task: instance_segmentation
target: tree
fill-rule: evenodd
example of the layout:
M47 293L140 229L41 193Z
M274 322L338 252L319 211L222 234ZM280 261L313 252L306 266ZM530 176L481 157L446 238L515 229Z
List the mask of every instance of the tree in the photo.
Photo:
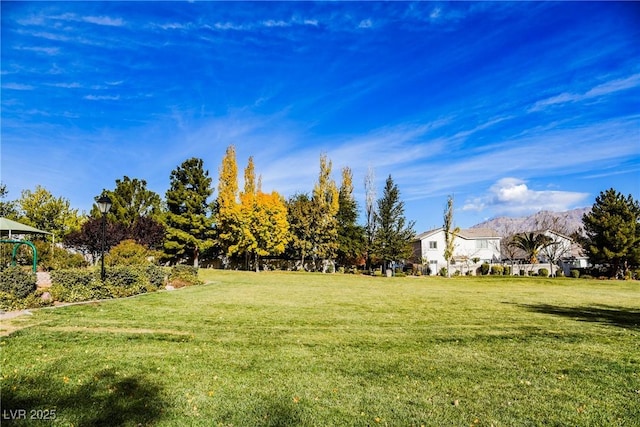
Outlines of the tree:
M235 150L234 146L229 146L226 151L219 170L219 178L217 204L216 225L218 241L225 255L229 257L238 252L242 230L240 207L238 203L238 174Z
M534 264L538 263L538 255L541 249L552 242L550 238L544 234L535 232L530 232L526 233L521 233L514 235L511 241L511 245L525 252L526 255L530 264Z
M376 227L376 215L375 204L376 198L374 168L369 167L367 174L364 181L365 195L365 213L366 217L365 234L365 245L366 267L368 271L371 267L371 255L373 251L373 245L375 237Z
M192 259L194 267L199 267L199 253L213 246L214 228L214 221L212 215L212 205L207 201L213 192L208 171L204 169L202 160L197 158L189 158L170 173L170 187L166 193L167 211L165 215L165 221L167 236L164 246L166 253L176 261L184 259Z
M612 188L601 193L597 198L590 212L583 215L583 223L586 236L583 243L592 263L605 265L610 267L610 276L625 277L630 268L640 266L640 205L629 194L626 198L621 194Z
M62 197L56 198L47 190L41 186L37 186L34 191L28 190L22 191L21 197L17 202L21 216L20 220L39 229L53 233L55 237L59 239L63 238L71 232L79 230L82 221L77 209L72 209L68 200Z
M536 228L545 234L548 238L547 244L540 249L540 254L546 258L549 264L550 278L556 275L554 268L563 257L570 253L571 249L571 239L568 235L570 231L566 220L557 215L545 211L540 213L536 222Z
M288 249L292 258L296 259L300 259L300 268L304 269L306 257L312 253L313 247L313 233L315 217L314 206L313 202L307 194L296 194L287 200L287 219L289 224L290 234L290 240Z
M105 191L112 202L112 206L107 216L116 222L120 222L129 228L133 227L140 218L158 218L161 212L161 197L156 193L147 189L147 182L144 180L132 179L125 175L122 180L116 178L116 188L112 191ZM95 205L91 213L93 217L101 217Z
M365 242L364 228L357 224L358 211L357 204L353 196L353 178L351 169L345 166L342 170L342 179L338 195L339 207L336 215L337 223L337 236L338 240L337 259L340 265L354 265L362 255Z
M319 260L328 261L335 259L338 246L337 237L337 221L336 216L339 207L338 194L338 190L334 180L331 177L332 163L325 155L320 156L320 170L317 182L314 187L312 197L312 202L315 206L314 211L317 215L312 234L313 248L313 256L315 261Z
M415 234L413 221L407 222L404 213L404 202L400 200L400 193L398 187L394 183L390 174L386 181L382 198L377 201L376 232L373 243L374 253L376 257L383 261L384 266L386 269L387 263L405 259L411 256L413 250L411 244Z
M450 270L450 261L453 256L455 246L454 245L454 241L457 235L460 231L460 227L456 227L452 229L453 225L453 197L449 196L447 201L447 205L444 212L444 223L443 227L445 240L445 244L444 257L447 262L447 273L448 277L451 277Z
M289 237L289 225L287 219L287 209L283 198L275 191L269 194L258 191L254 199L254 205L251 217L250 228L253 244L251 249L254 256L255 271L259 271L259 257L271 255L276 256L284 252Z
M17 210L15 201L3 201L7 198L8 192L5 184L0 182L0 216L11 219L17 220L19 215Z
M102 221L101 217L91 217L85 221L80 229L71 233L64 238L63 242L65 246L77 250L86 255L90 255L94 264L99 258L101 253L103 236L102 231ZM122 224L106 219L105 242L105 251L107 251L129 237L129 230Z

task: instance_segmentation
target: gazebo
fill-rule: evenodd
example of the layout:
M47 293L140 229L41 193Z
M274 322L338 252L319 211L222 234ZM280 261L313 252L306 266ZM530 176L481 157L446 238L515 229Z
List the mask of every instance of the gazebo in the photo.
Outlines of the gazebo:
M2 217L0 217L0 243L7 243L14 244L12 255L12 266L16 263L15 259L18 248L22 245L25 244L31 247L33 252L33 271L36 272L37 268L37 251L33 243L27 240L20 240L13 238L14 235L35 234L53 235L52 233L45 231Z

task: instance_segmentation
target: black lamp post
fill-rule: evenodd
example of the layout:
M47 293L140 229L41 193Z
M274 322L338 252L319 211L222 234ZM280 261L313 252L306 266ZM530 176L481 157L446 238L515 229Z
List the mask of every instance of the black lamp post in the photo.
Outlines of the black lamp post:
M105 279L105 275L104 256L106 235L106 216L110 209L112 205L112 201L107 195L103 194L97 201L98 208L102 215L102 231L101 254L101 279L104 283Z

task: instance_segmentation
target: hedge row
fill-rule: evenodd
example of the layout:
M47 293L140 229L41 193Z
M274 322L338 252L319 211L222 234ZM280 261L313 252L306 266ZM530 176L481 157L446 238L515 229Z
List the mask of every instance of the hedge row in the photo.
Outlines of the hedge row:
M167 271L161 267L154 265L140 265L136 266L117 266L108 268L105 272L105 282L101 280L99 269L72 269L56 270L51 272L51 288L44 290L37 290L37 279L35 274L20 267L9 267L0 271L0 309L9 310L50 305L52 301L67 302L73 302L124 297L155 291L167 284L178 287L202 284L198 277L198 272L197 268L186 266L176 266ZM45 299L41 298L44 292L49 292L50 298Z

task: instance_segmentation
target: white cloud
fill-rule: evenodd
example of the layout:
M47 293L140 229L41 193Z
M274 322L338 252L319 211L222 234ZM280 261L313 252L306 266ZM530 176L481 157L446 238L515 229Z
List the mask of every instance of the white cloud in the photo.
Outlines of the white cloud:
M358 28L371 28L372 26L372 22L370 19L366 19L359 22Z
M640 86L640 73L624 78L612 80L596 86L583 93L577 93L565 92L555 96L536 102L529 110L529 112L542 111L545 107L573 102L577 102L606 95Z
M121 96L117 95L88 95L84 97L84 99L89 100L119 100Z
M521 215L542 210L557 211L565 211L574 207L588 197L588 193L548 190L534 190L529 188L524 180L508 177L499 180L491 186L486 194L480 197L467 200L462 209L466 211L478 211L491 210L494 214Z
M86 16L82 17L82 21L98 25L107 26L117 26L117 27L125 25L125 22L120 18L113 18L106 16Z
M5 89L16 90L23 91L32 90L36 88L32 85L28 85L19 83L7 83L2 85L2 88Z

